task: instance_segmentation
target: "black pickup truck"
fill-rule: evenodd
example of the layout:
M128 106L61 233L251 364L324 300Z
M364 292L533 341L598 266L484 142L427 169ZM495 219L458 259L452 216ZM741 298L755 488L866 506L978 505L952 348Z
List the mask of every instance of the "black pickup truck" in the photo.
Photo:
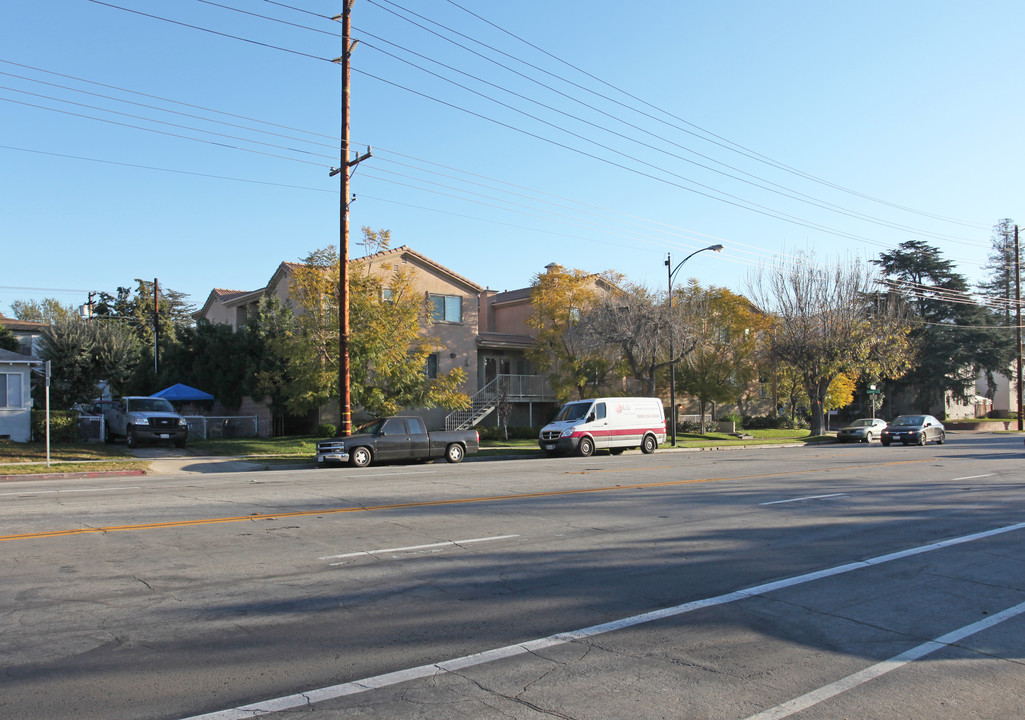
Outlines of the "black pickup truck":
M386 417L369 422L360 427L350 436L321 441L317 446L317 467L335 463L348 463L357 467L365 467L371 464L404 461L419 461L443 458L450 463L459 463L466 454L475 454L479 447L479 434L475 431L442 431L428 432L422 419L417 417Z

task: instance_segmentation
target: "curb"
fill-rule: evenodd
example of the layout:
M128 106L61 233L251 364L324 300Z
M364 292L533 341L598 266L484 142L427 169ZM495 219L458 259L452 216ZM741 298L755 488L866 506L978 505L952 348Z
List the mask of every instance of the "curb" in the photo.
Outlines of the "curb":
M138 476L144 476L148 473L142 470L126 470L124 471L103 471L89 472L51 473L7 475L0 475L0 482L8 482L38 480L69 479L83 479Z

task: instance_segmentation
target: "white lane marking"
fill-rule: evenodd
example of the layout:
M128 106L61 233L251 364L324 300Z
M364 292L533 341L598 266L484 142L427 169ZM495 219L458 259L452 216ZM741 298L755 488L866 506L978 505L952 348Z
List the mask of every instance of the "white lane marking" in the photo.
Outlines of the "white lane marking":
M842 693L880 677L909 663L953 644L965 638L1025 612L1024 602L987 618L963 627L897 655L889 659L804 695L749 717L747 720L779 720L811 707Z
M95 488L83 489L61 490L37 491L7 492L0 493L0 496L16 496L33 495L56 494L83 493L88 492L119 491L127 489L141 489L141 486L131 486L129 487Z
M855 562L714 597L687 603L573 631L561 633L531 641L490 650L450 660L389 673L224 710L186 718L182 720L244 720L300 707L308 707L316 703L398 684L410 680L429 677L512 657L534 653L541 649L569 643L576 640L688 613L705 608L763 595L776 590L799 585L819 579L885 563L894 560L1024 529L1025 523L1012 525L963 536L862 561Z
M358 557L377 556L375 555L398 552L405 552L469 544L501 540L519 537L519 535L504 535L498 536L452 541L447 541L422 545L354 552L343 554L321 557L320 560L327 560Z
M830 494L804 497L792 499L767 502L758 504L761 506L798 502L808 500L838 497L845 497L849 495L846 493L836 493Z
M986 474L961 477L952 479L955 481L960 481L965 480L983 478L990 477L996 474L994 473L990 473Z

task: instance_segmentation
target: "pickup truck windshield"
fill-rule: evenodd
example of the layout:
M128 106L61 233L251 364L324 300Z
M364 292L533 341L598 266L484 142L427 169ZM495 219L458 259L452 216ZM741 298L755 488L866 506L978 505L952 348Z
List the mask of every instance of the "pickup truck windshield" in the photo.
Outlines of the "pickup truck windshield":
M163 412L174 413L175 411L168 400L161 398L135 398L127 401L127 410L137 412Z
M383 419L378 419L367 423L357 428L356 433L359 434L375 434L380 430L383 423Z

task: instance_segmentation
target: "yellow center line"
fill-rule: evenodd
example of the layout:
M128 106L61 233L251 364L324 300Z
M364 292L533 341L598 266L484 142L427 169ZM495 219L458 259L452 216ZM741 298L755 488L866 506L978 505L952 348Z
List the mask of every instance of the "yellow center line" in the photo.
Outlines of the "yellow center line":
M575 489L568 489L540 492L402 503L277 513L255 513L248 515L86 528L0 536L0 542L19 540L52 538L90 534L198 526L262 520L333 515L337 514L405 509L540 498L617 491L627 489L645 489L717 482L767 478L821 472L832 472L928 462L932 459L888 462L870 465L830 468L822 468L715 478L702 478ZM565 472L564 475L636 472L635 468ZM660 470L674 469L667 466L647 469Z

